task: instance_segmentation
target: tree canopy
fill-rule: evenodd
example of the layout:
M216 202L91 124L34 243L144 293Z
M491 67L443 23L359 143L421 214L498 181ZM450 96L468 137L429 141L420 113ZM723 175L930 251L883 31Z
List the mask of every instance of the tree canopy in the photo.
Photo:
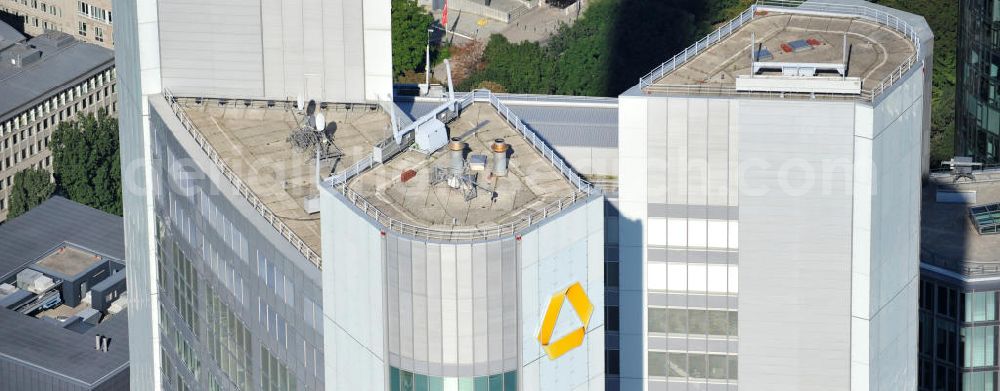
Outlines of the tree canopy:
M425 48L428 42L427 30L434 22L433 16L417 4L415 0L392 0L391 5L392 40L393 72L397 77L403 75L408 71L418 71L425 64Z
M50 171L43 169L31 168L18 172L14 175L13 182L10 192L10 206L7 219L18 217L51 197L55 190L55 185L52 181Z
M672 0L645 1L641 0L593 0L581 18L570 26L562 26L545 46L527 42L513 43L499 36L491 37L483 56L484 65L461 84L462 89L472 88L487 80L506 87L509 92L600 96L616 96L635 84L641 76L660 63L670 54L681 50L709 30L712 21L722 12L716 3L742 2L747 0L718 0L706 1Z
M571 26L562 26L545 46L534 43L512 43L499 36L491 37L482 57L482 63L459 87L468 91L488 81L505 87L508 92L597 96L616 96L637 83L639 78L672 55L682 50L709 32L719 23L730 20L753 4L755 0L708 0L702 1L680 0L592 0L582 17ZM957 0L873 0L880 4L924 16L935 34L934 61L933 68L931 161L947 160L954 152L957 30L959 11Z
M50 145L53 156L54 175L61 194L76 202L117 215L122 215L122 192L120 158L120 150L118 138L118 121L102 110L95 115L78 116L76 120L62 122L53 133Z
M931 157L932 167L942 160L947 160L954 156L955 140L955 110L957 75L957 54L959 14L959 0L875 0L876 3L924 16L935 36L932 86Z

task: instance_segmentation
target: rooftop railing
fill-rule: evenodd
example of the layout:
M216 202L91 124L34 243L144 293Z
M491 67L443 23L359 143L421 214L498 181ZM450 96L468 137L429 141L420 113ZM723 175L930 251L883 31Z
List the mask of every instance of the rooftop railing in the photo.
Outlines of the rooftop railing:
M920 262L943 268L947 270L961 274L966 277L978 278L981 277L1000 276L1000 258L993 261L984 261L968 262L938 255L933 251L925 248L921 248L920 255Z
M461 228L439 228L417 225L401 221L381 211L363 196L349 187L349 180L378 164L374 158L364 159L346 170L321 182L329 189L340 192L350 202L366 215L393 232L418 238L441 241L469 241L493 239L516 234L574 205L579 201L602 195L601 191L575 173L555 151L551 148L493 93L488 90L477 90L466 94L457 101L461 110L476 102L488 103L540 154L575 187L573 193L529 213L512 222L489 227Z
M759 11L770 11L797 13L820 14L861 18L894 30L906 37L914 46L915 51L895 69L874 87L863 90L861 95L851 98L872 102L909 72L920 60L922 52L920 38L915 28L903 19L874 7L859 5L832 4L813 1L805 2L801 0L758 0L755 4L732 20L653 70L639 80L639 86L643 91L684 94L683 86L675 85L654 85L657 81L717 43L729 36L758 16ZM736 91L735 88L715 92L716 94L735 95L758 95L758 93ZM820 95L814 94L799 94L786 93L781 96L804 96L815 97Z
M269 224L308 260L318 267L322 267L322 258L312 249L266 205L252 189L242 181L238 175L222 158L193 123L184 110L180 103L178 98L174 97L169 90L164 89L162 94L179 121L203 151L227 180L234 186L238 194L246 200L256 212L262 216ZM242 99L238 102L257 102ZM242 104L235 101L236 104Z

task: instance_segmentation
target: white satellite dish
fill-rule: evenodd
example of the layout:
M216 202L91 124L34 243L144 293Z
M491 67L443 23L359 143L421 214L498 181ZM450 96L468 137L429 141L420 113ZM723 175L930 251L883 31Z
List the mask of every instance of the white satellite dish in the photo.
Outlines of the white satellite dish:
M314 118L316 130L320 132L324 131L326 126L326 121L325 117L323 113L317 113Z
M302 95L298 95L297 100L297 106L298 110L303 111L305 110L304 104L305 105L304 99Z

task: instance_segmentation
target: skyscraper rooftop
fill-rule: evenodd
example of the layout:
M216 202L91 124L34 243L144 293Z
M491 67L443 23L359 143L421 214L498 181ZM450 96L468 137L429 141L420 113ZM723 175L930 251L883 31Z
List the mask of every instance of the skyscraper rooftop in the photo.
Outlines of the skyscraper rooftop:
M900 78L919 59L919 39L910 24L896 17L873 8L815 3L806 3L793 12L780 8L768 8L765 1L753 15L751 9L668 61L642 79L640 86L646 94L702 94L723 95L741 93L808 93L812 96L860 97L869 100Z

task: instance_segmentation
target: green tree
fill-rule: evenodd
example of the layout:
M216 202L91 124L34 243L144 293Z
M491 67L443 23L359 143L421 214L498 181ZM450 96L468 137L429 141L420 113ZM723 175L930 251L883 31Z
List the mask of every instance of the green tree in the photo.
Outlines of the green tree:
M59 192L71 200L117 215L122 215L122 193L120 159L120 151L118 139L118 121L102 110L95 115L78 116L77 120L61 122L53 133L50 148L52 150L54 173Z
M417 4L415 0L392 0L391 5L392 40L393 71L396 76L400 76L409 71L417 71L425 64L425 48L428 41L427 30L434 22L433 16Z
M55 185L52 181L50 172L44 169L29 168L15 174L11 191L8 219L18 217L51 197L55 190Z
M923 16L934 33L934 54L932 83L931 158L932 167L937 167L940 161L954 157L955 139L955 108L957 77L957 56L959 13L959 0L876 0L877 3Z

